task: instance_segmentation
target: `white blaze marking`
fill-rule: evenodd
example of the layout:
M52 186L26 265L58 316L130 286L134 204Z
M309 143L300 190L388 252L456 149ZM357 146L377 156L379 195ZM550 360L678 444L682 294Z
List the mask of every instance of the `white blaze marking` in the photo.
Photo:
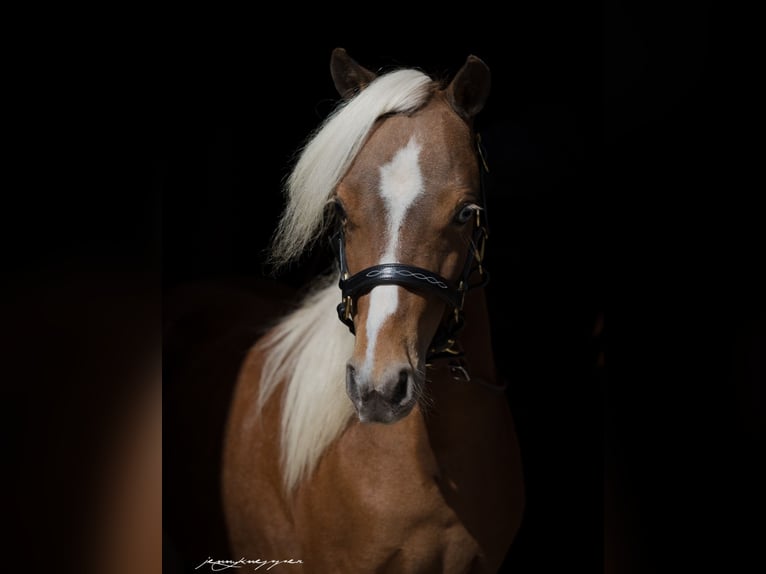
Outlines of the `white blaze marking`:
M407 145L399 150L390 162L380 167L380 193L386 208L387 244L379 263L395 263L400 230L403 224L407 211L424 189L423 179L418 160L421 147L412 137ZM398 287L394 285L383 285L372 288L370 295L370 305L366 323L367 345L365 360L362 370L369 376L372 372L374 353L378 332L387 318L394 313L398 305Z

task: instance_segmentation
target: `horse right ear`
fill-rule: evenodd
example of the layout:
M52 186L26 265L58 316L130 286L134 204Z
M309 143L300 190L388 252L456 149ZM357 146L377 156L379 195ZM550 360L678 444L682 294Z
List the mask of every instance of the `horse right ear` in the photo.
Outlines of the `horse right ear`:
M365 87L377 77L375 73L362 66L349 56L344 48L339 47L334 49L332 53L330 66L332 78L338 93L345 99L349 99Z

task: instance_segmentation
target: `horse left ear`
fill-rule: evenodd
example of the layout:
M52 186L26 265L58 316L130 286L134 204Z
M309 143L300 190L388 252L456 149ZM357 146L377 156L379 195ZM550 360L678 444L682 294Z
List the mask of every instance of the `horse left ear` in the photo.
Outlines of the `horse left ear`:
M479 58L473 55L469 55L463 67L459 70L446 89L446 94L450 103L457 113L469 121L483 109L490 92L491 76L488 66Z
M375 73L362 66L349 56L344 48L338 47L333 50L331 57L331 74L336 88L340 95L345 99L349 99L366 86L373 81L376 77Z

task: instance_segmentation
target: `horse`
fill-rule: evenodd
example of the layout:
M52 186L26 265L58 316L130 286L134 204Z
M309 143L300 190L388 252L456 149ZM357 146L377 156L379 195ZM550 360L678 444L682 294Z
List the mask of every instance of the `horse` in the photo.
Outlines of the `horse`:
M277 271L297 262L320 241L330 241L335 250L334 262L301 292L301 297L252 344L238 371L225 429L221 473L222 501L232 556L305 572L429 572L462 573L498 572L521 526L525 496L520 452L511 412L494 359L485 287L489 276L483 264L488 231L484 178L488 168L475 124L491 90L490 67L472 54L451 78L438 79L417 68L400 67L376 73L364 67L340 47L331 51L330 74L340 97L337 105L300 148L284 186L285 204L269 245L269 260Z

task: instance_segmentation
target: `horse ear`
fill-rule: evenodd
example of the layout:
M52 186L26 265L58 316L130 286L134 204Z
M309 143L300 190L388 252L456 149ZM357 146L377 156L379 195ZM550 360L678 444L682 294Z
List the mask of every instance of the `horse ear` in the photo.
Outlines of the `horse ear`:
M469 55L463 67L459 70L446 89L446 94L450 103L457 113L468 120L477 115L483 108L489 95L491 83L491 75L488 66L479 58L473 55Z
M362 66L349 56L344 48L338 47L333 50L330 65L332 78L336 88L339 93L343 98L348 99L365 87L377 77L375 73Z

